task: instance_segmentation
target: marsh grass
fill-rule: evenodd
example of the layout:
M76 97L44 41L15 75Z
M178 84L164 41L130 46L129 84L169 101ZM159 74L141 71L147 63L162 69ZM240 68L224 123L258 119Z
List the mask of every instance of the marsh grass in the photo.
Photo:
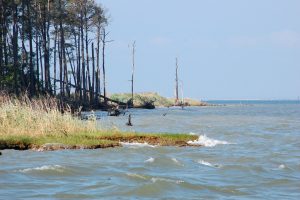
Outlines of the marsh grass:
M46 144L58 144L69 145L68 148L100 148L120 146L120 142L146 142L150 144L165 146L173 145L178 146L186 146L188 140L195 140L196 136L181 134L153 133L122 132L118 129L104 130L100 130L96 128L96 120L92 118L91 120L83 121L73 115L68 107L61 112L60 105L57 99L49 97L35 99L31 99L25 95L18 98L2 93L0 95L0 149L14 149L23 150L33 148L38 148Z
M172 106L173 104L173 102L172 102L166 98L161 96L157 93L147 92L143 93L138 93L134 94L134 102L135 106L141 106L145 104L145 102L154 102L154 105L159 107L162 106L166 107L168 106ZM131 98L131 94L129 93L123 93L119 94L113 94L109 97L112 99L117 100L123 102L128 102Z
M0 136L31 136L31 137L53 135L58 136L67 135L71 134L75 132L96 132L96 124L95 120L89 120L88 122L84 122L77 118L73 116L69 108L64 109L63 115L60 109L58 100L54 98L50 97L46 97L37 99L31 99L25 95L19 98L14 97L8 95L4 93L0 93Z

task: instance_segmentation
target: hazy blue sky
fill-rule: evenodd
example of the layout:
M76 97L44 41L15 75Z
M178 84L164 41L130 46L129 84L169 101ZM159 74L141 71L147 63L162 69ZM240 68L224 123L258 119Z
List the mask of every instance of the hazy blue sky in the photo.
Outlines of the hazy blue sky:
M180 72L180 78L183 83L184 95L200 99L296 99L300 94L300 0L295 0L96 0L107 9L110 16L110 22L107 29L110 33L109 38L115 41L108 45L107 54L107 65L108 87L109 92L130 92L131 51L128 46L136 39L136 91L156 91L165 96L172 97L174 93L175 56L179 58Z

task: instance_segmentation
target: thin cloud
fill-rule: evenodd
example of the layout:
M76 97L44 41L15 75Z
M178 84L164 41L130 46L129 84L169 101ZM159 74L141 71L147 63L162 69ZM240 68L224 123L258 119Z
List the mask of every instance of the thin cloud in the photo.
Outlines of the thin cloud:
M287 30L283 31L275 32L272 33L270 39L271 37L271 42L276 45L284 47L300 47L300 33L295 31Z

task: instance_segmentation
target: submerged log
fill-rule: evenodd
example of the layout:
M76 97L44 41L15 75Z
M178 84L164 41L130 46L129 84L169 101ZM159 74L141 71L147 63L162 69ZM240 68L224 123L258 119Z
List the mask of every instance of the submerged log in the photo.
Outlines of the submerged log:
M125 124L128 126L133 126L131 122L131 114L129 114L128 118L128 122Z

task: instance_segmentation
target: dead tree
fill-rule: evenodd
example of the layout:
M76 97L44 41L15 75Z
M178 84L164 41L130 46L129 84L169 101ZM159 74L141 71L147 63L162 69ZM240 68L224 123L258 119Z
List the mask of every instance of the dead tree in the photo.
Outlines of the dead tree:
M131 105L133 108L134 104L134 79L135 63L135 50L136 42L134 41L132 45L132 70L131 85L131 104L133 105Z
M96 74L95 69L95 63L94 48L94 43L92 43L92 87L91 85L92 89L89 90L94 91L91 93L91 97L90 102L95 102L94 94L93 92L95 91L95 72ZM96 92L97 94L97 91Z
M106 96L107 98L106 87L106 82L105 65L105 51L106 43L113 42L113 40L107 41L106 38L107 37L109 33L106 33L106 31L104 27L102 27L102 35L101 39L102 45L102 66L103 82L103 90L104 100L104 104L107 105L107 100Z
M175 81L175 105L179 105L179 95L178 82L179 78L178 80L178 60L176 57L176 66Z

